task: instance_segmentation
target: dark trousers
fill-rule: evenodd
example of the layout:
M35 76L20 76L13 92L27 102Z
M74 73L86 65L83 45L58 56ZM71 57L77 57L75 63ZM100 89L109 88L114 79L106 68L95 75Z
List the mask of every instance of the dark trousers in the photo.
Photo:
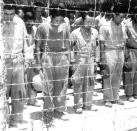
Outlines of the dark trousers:
M123 78L123 82L125 90L125 93L127 97L137 96L137 53L135 49L131 49L133 50L129 50L129 57L126 62L125 68L124 69Z
M7 100L8 99L10 95L11 97L11 110L10 123L14 123L21 122L23 119L23 115L24 103L23 98L27 97L26 96L26 91L24 83L24 67L23 62L13 62L17 60L16 59L12 59L10 58L5 60L6 69L7 73L6 78L7 96Z
M34 65L30 63L30 67L28 68L26 72L27 78L27 83L28 81L27 88L27 93L29 100L28 99L28 104L32 105L35 104L36 100L35 96L36 97L37 96L37 92L34 88L32 84L32 80L34 76L38 74L39 73L35 71Z
M42 66L44 78L44 90L43 88L44 94L44 110L53 111L54 109L59 111L62 112L66 111L66 94L68 85L69 67L69 62L67 56L62 54L63 53L50 53L52 54L47 54L43 55L42 62Z

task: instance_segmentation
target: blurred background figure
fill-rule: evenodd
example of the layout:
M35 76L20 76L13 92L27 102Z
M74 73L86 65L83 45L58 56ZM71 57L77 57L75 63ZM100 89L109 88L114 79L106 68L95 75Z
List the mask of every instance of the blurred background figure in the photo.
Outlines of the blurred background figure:
M17 8L16 10L16 14L22 19L24 20L24 12L22 8Z
M27 90L27 94L29 99L28 100L27 105L36 106L40 106L37 101L36 98L37 94L37 90L34 87L32 81L33 83L33 77L38 74L37 70L33 67L35 67L35 62L34 58L35 56L34 52L35 46L35 39L33 27L34 25L34 16L33 11L32 9L28 9L30 10L26 12L25 15L25 20L27 31L27 40L29 47L28 57L29 61L29 66L26 70L26 74Z
M125 62L124 67L123 82L125 91L125 95L126 95L128 101L130 102L134 102L135 99L137 99L137 39L136 41L137 35L137 14L136 16L137 11L137 7L135 7L131 10L130 10L132 14L133 14L135 15L131 15L131 19L126 22L127 30L128 40L126 44L126 47L127 51L126 49Z
M35 24L39 24L38 25L41 23L45 23L46 22L46 18L42 15L47 12L45 12L45 7L44 3L40 2L36 2L35 4L34 2L34 20Z

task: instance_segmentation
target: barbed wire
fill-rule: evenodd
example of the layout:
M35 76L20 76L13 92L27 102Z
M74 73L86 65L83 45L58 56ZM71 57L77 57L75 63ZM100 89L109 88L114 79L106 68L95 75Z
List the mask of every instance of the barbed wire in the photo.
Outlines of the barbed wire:
M110 88L105 88L100 87L99 89L94 89L94 87L92 91L81 91L80 93L76 93L74 92L63 95L57 96L52 95L50 96L46 96L43 94L41 97L37 96L33 98L25 97L27 98L12 99L11 102L14 101L20 101L20 100L24 101L38 99L44 99L50 97L54 98L65 97L72 95L81 95L85 94L92 93L92 94L97 91L99 92L103 92L107 90L110 90ZM5 87L12 86L13 89L15 85L16 86L21 85L35 84L35 82L30 82L18 83L6 84L6 81L5 80L4 86ZM126 107L118 109L117 108L110 110L115 112L115 117L116 117L118 111L124 110L123 111L127 110L136 109L137 107L137 106L133 106L135 107ZM50 65L50 68L57 68L66 67L75 66L79 66L79 64L74 63L72 64L58 66ZM104 12L96 11L96 6L94 11L88 11L90 10L84 11L76 10L74 11L76 12L84 12L88 13L91 12L96 13L100 13L115 14L112 12ZM34 39L38 41L40 40L55 41L59 41L66 40L70 42L71 42L70 39L52 39L46 38L48 39ZM26 5L8 4L4 4L2 5L7 5L25 7L32 7L36 8L39 6L31 5ZM41 110L42 114L42 120L44 116L43 112L51 110L55 110L55 109L64 107L64 106L60 106L58 107L50 108ZM95 72L93 75L89 75L81 77L79 77L79 79L90 78L94 78L95 81L93 82L96 82L95 78L96 76ZM98 100L93 100L90 102L85 102L82 104L89 104L92 102L98 103L99 102L104 102L104 100L100 100L102 99ZM38 66L32 67L30 65L28 69L40 69L41 67L45 68L49 68L45 66L45 67L41 65L42 66ZM65 81L70 79L72 79L68 77L67 79L48 80L47 80L48 82L61 81ZM83 51L74 51L74 53L78 53L79 54L84 53L88 54L91 52ZM47 51L46 53L49 54L62 54L65 52L49 52ZM129 3L128 13L124 13L124 14L129 15L136 15L134 14L129 13L131 7L130 6L130 5L131 0ZM21 39L16 39L13 37L2 37L5 39L11 39L11 38L15 40L23 40ZM23 114L24 116L24 113L17 113L15 114L8 114L8 116L20 115ZM60 8L56 8L40 7L47 10L54 9L58 9ZM23 22L26 24L33 24L38 25L42 23L35 23ZM73 11L75 10L66 9L60 9L67 12L72 11ZM10 70L15 68L16 67L12 67L8 68L6 67L3 69L8 70ZM87 63L88 64L84 63L84 65L82 62L82 66L91 66L91 64ZM137 83L132 83L132 84L124 85L122 86L133 86L133 84L135 84L137 84ZM37 54L45 53L45 52L37 52L39 53L34 53L34 55L39 55ZM6 57L5 55L12 55L12 54L4 52L4 55ZM96 63L93 62L92 65L92 66L96 66ZM5 91L1 92L0 91L0 96L5 92ZM109 73L109 75L115 74L114 71L113 73ZM10 102L10 100L2 101L5 102ZM96 59L97 58L93 58L93 61L95 61ZM43 88L41 92L44 93L44 90ZM72 51L68 51L69 55L71 52ZM133 116L135 117L131 119L135 119L136 117L137 116ZM104 51L97 51L99 53ZM130 72L123 72L125 74ZM77 104L75 104L72 106L77 106ZM137 62L133 61L132 64ZM136 73L137 71L133 72L130 73ZM102 76L104 75L100 74L101 77L104 77ZM7 58L2 59L5 61L6 59ZM100 64L105 64L101 62L100 62ZM111 43L116 42L118 41L114 41ZM5 79L6 80L6 77L4 77L4 81ZM79 26L83 26L81 25L76 25ZM109 26L107 25L102 25L105 26ZM27 38L22 38L25 39L29 39ZM65 107L66 108L67 108L67 104ZM94 13L94 17L95 19L95 15ZM120 63L122 62L118 62L116 63ZM44 81L42 80L42 82L46 82ZM116 121L116 119L114 118L115 120L113 121ZM75 76L74 79L75 81ZM130 118L129 121L131 120ZM71 24L70 26L72 26ZM94 40L93 42L95 42ZM22 69L21 67L20 69ZM73 87L72 88L73 90Z
M80 10L76 10L75 8L75 10L64 8L64 9L57 7L59 8L53 7L44 7L33 5L26 5L20 4L22 5L14 4L8 4L4 3L3 6L6 5L12 6L23 7L31 7L35 8L39 7L43 9L49 10L52 9L50 10L54 9L59 10L63 10L67 12L75 12L73 11L78 12L82 12L91 13L89 12L96 13L94 12L98 13L111 14L116 14L114 12L102 11L98 10L100 11L96 10L83 10L85 11L78 9ZM130 15L134 15L137 13L132 13L130 12L131 6L129 6L128 11L127 13L122 12L118 12L120 13ZM131 0L129 0L129 3L131 3Z

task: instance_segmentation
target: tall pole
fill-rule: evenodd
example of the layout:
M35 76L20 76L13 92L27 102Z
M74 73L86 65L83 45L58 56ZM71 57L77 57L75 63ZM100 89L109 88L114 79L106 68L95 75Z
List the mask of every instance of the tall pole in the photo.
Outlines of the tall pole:
M49 13L50 5L50 0L48 0L47 6L48 10L48 15L49 17Z
M8 112L7 104L6 99L6 87L4 83L6 82L4 82L5 80L5 75L4 60L4 56L3 58L4 54L4 47L2 31L2 27L3 11L3 0L0 0L0 131L6 131L7 124Z

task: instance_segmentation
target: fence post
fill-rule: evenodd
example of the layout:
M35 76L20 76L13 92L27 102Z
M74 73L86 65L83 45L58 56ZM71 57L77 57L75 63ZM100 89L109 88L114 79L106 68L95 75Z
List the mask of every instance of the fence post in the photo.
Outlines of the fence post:
M6 96L6 87L4 83L6 82L4 82L5 80L5 74L6 76L5 71L5 69L4 64L5 66L4 61L4 56L3 58L4 54L4 47L2 31L2 27L3 11L3 4L4 6L3 0L0 0L0 131L6 131L7 123L8 114Z

